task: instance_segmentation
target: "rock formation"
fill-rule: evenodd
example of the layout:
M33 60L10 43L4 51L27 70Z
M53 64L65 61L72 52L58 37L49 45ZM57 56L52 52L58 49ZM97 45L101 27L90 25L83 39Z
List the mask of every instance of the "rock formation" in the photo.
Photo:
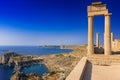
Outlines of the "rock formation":
M44 80L42 78L33 73L29 74L25 74L21 72L15 72L10 79L11 80Z
M15 71L20 71L22 67L23 68L34 64L38 64L42 62L44 60L42 59L37 58L39 59L36 58L36 57L24 55L20 55L13 52L7 52L3 54L0 58L0 64L6 65L10 67L14 67L14 71L17 72Z
M19 56L19 54L17 54L14 52L5 52L0 58L0 64L4 64L10 66L14 66L14 64L13 57Z

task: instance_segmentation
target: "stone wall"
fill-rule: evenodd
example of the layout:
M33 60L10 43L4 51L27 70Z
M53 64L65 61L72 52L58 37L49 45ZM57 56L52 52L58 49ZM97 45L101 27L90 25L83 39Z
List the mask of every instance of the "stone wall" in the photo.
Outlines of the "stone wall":
M115 40L113 41L112 42L112 51L116 52L119 51L120 53L120 40Z
M75 67L71 72L66 79L67 80L82 80L85 68L86 68L87 61L87 57L83 57Z

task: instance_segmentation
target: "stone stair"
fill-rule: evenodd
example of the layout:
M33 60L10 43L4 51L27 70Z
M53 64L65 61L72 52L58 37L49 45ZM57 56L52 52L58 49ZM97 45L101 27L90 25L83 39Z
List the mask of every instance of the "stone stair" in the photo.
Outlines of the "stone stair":
M91 64L102 65L107 65L116 64L120 64L120 55L97 55L99 54L95 55L87 56L89 62L93 63Z

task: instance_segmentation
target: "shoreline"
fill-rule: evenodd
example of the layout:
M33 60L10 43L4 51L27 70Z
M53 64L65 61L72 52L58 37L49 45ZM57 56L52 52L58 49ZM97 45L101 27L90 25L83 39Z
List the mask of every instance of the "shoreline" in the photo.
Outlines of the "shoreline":
M57 80L59 79L64 80L67 76L77 63L83 56L86 56L86 46L81 46L79 47L70 49L73 51L68 53L63 53L47 55L36 56L35 54L35 56L31 55L22 55L22 58L20 55L14 58L13 57L13 62L15 62L15 64L19 66L16 67L16 72L15 70L16 74L15 72L11 77L17 74L23 74L24 73L19 73L19 71L19 69L17 72L17 70L19 67L20 66L24 67L23 68L27 67L29 64L29 66L35 64L44 64L48 69L49 73L47 75L43 76L42 75L42 80ZM19 65L20 64L24 64L23 65ZM30 74L26 74L24 75L28 75ZM24 62L26 63L25 65ZM27 65L27 66L23 66L26 65ZM15 79L10 79L13 80ZM35 59L35 63L34 61ZM20 63L21 61L22 63ZM17 77L19 77L18 75ZM38 75L37 77L39 77Z
M82 57L86 56L87 51L86 47L87 48L86 46L82 46L78 48L73 48L73 52L72 52L65 54L58 54L46 56L40 56L45 60L45 64L49 69L51 71L50 74L53 73L55 73L49 76L46 76L46 79L49 80L60 80L58 79L64 80L75 66L80 60Z

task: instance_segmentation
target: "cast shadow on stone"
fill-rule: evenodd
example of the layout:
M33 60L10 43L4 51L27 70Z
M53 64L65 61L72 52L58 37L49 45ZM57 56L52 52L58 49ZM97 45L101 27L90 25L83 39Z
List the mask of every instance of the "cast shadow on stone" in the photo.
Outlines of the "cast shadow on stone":
M91 79L92 75L92 63L89 61L87 61L86 67L84 72L83 79L84 80L93 80Z
M115 51L117 52L112 51L112 54L115 55L120 55L120 51Z
M97 47L94 48L94 53L97 54L104 54L104 48L100 47L99 48Z

